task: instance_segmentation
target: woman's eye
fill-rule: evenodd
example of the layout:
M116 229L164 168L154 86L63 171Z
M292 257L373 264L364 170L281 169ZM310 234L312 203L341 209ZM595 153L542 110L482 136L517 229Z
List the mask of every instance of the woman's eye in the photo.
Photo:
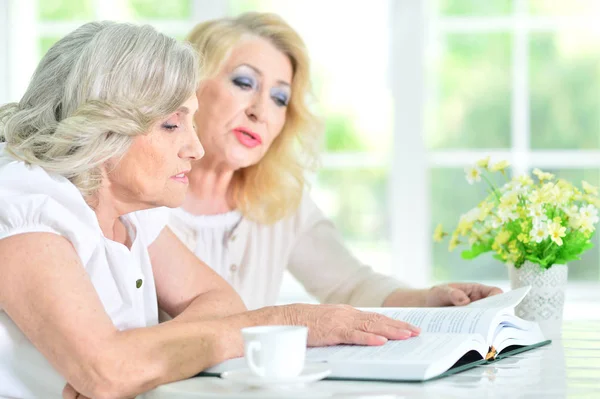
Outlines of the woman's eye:
M233 83L237 86L243 89L250 89L254 87L254 83L251 79L240 77L233 79Z
M273 99L276 104L281 107L284 107L288 105L288 101L287 97L280 97L277 96L273 97Z
M179 127L179 125L167 123L165 123L161 126L166 130L173 131Z

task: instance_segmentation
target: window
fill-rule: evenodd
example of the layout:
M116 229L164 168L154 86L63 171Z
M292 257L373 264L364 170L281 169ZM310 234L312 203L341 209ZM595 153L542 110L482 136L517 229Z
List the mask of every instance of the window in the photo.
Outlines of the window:
M425 104L427 118L426 137L430 183L431 232L438 222L454 226L459 216L477 204L483 197L482 187L469 186L464 179L463 167L490 153L497 159L509 159L513 165L513 173L522 173L536 167L543 168L577 183L583 180L599 185L600 145L600 32L590 16L598 15L600 5L597 1L489 0L484 2L461 0L439 0L432 3L428 50L430 70L428 100ZM462 261L458 252L449 255L445 245L432 245L432 280L467 280L505 279L506 269L490 257L482 257L475 261ZM598 280L600 276L598 241L595 237L596 248L589 251L578 264L569 271L571 280Z

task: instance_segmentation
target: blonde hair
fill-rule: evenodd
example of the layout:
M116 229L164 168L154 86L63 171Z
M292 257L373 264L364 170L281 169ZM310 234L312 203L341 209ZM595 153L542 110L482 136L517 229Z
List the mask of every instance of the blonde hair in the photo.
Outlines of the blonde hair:
M16 158L67 178L85 195L92 195L102 183L101 165L112 159L121 157L129 148L135 136L147 133L155 122L173 112L196 91L199 78L198 54L189 46L158 32L152 27L104 21L85 24L58 41L42 58L22 99L17 103L8 104L0 108L0 141L6 142L6 150Z
M244 13L236 18L223 18L198 24L186 38L202 55L202 73L206 76L214 76L219 72L230 53L243 36L251 35L267 40L289 57L293 70L293 75L291 96L287 110L286 121L281 133L274 141L262 160L257 164L237 171L234 177L234 198L238 207L245 217L258 222L269 224L277 221L297 210L307 184L306 171L316 167L318 162L318 147L321 143L322 128L319 121L309 108L308 98L311 93L309 59L305 45L300 36L280 17L272 13Z

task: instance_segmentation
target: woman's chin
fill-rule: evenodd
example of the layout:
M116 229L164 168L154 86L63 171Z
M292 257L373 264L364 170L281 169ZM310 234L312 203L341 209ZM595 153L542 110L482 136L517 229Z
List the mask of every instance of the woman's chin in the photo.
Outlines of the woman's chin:
M246 148L244 147L241 151L237 151L229 157L228 163L233 170L243 169L256 164L260 162L262 156L257 156L258 154L254 153Z
M161 207L176 208L181 207L185 199L186 192L184 191L185 192L174 194L176 193L171 193L167 196L163 197L161 200L156 203L157 207Z

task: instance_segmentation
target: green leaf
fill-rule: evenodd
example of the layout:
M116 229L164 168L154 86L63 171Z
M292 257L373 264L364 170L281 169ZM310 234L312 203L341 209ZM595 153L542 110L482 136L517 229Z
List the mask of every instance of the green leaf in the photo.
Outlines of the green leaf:
M486 243L483 244L479 243L475 243L470 250L465 250L461 253L461 257L466 260L470 260L473 259L482 254L489 251L490 249L489 245Z
M533 263L540 264L541 264L542 260L538 257L533 255L529 255L525 256L525 259L528 260Z

